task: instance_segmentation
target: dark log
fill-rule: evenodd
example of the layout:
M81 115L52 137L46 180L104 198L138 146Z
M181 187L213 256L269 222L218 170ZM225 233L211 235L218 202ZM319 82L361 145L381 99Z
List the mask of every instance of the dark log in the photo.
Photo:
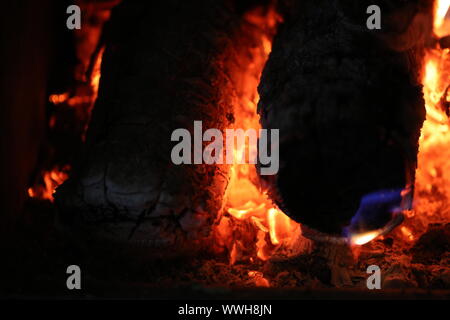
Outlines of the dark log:
M178 128L188 128L192 135L194 120L203 120L203 130L210 128L223 129L232 125L232 100L236 93L228 71L237 64L233 36L239 28L240 16L227 1L202 0L194 2L170 0L161 2L125 1L114 9L105 35L106 47L103 59L99 94L88 130L85 156L70 178L57 191L55 197L60 213L61 224L73 230L84 232L95 236L132 244L140 244L158 247L177 244L181 247L189 242L208 238L211 227L221 209L223 196L228 179L228 165L174 165L170 157L172 148L177 142L171 142L171 133ZM245 44L251 47L251 40Z
M431 31L431 13L432 1L368 1L321 0L317 1L284 1L281 7L285 20L274 41L273 50L266 65L259 88L261 99L258 107L263 128L280 129L280 169L277 175L264 177L271 187L271 194L281 208L295 220L321 232L339 234L357 211L362 197L367 194L381 190L398 190L413 182L420 131L425 115L423 96L419 77L424 48ZM366 27L367 7L373 4L379 5L382 13L382 30L370 30ZM377 228L385 225L391 217L383 214L369 228Z

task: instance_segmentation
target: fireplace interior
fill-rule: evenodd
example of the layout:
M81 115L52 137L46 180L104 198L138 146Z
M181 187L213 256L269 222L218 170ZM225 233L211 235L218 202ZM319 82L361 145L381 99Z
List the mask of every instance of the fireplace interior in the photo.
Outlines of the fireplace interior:
M40 297L253 298L450 298L450 24L449 1L441 0L319 0L313 1L269 0L200 0L196 1L72 0L81 10L81 29L67 29L69 1L30 1L8 5L2 13L3 30L2 125L2 213L0 222L3 278L0 289L5 297ZM234 163L173 163L174 131L183 127L195 137L199 120L203 130L279 130L279 140L269 139L268 145L279 150L279 169L273 174L260 174L267 163L249 160L262 151L248 142L225 150ZM66 290L67 266L80 265L83 277L81 291ZM376 3L381 9L381 29L367 29L367 7ZM381 290L368 290L369 265L381 269ZM200 151L192 150L194 159L213 139L200 142Z

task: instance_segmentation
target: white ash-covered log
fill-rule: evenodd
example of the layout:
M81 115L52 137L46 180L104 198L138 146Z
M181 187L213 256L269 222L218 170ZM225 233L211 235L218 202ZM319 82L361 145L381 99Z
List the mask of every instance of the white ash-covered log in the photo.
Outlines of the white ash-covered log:
M56 191L55 198L60 214L61 225L100 238L129 243L159 247L176 244L181 247L191 240L197 241L208 237L213 223L221 211L222 200L228 179L228 165L174 165L171 159L171 149L177 142L171 142L171 133L178 128L188 128L192 135L194 121L203 121L203 130L210 128L224 129L232 126L232 101L236 92L228 71L238 65L235 45L233 38L239 30L240 14L230 1L216 1L204 0L192 2L175 0L161 2L125 1L114 9L105 36L105 44L99 92L88 131L86 148L83 159L70 178ZM251 41L239 41L251 47Z

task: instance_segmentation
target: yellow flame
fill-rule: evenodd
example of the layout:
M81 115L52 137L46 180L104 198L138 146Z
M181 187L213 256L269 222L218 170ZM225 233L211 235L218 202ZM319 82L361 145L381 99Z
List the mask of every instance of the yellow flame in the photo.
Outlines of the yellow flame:
M363 245L371 241L380 235L381 233L380 231L376 230L377 231L372 231L365 233L352 235L350 239L350 243L353 245Z
M445 16L450 6L450 0L437 0L436 3L436 8L434 22L434 27L435 31L442 27L442 26L444 22Z

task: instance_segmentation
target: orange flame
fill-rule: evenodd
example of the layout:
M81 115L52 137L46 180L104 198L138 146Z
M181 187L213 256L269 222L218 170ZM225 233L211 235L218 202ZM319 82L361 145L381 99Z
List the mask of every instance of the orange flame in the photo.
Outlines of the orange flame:
M405 240L412 241L417 237L414 235L424 231L428 223L449 221L450 216L449 204L450 194L450 123L443 106L450 102L447 89L450 84L450 57L448 49L432 48L427 50L424 63L424 70L422 80L426 111L426 119L422 128L419 144L418 165L416 173L414 212L408 215L407 225L399 229ZM450 4L450 0L437 0L434 21L434 31L436 35L449 33L450 27L444 20Z
M38 184L28 189L28 195L32 198L37 198L43 200L48 200L53 201L53 194L56 188L68 178L67 172L70 168L68 165L61 170L59 168L55 168L50 171L43 171L42 176L43 184Z
M92 90L89 95L81 96L76 96L70 97L69 93L57 94L50 94L49 101L55 105L64 104L70 107L81 107L85 104L89 104L89 108L88 113L90 114L97 97L101 74L100 70L104 48L102 48L96 57L93 70L89 84ZM51 170L42 172L41 178L41 182L36 184L28 189L28 193L29 197L53 201L53 194L56 188L68 178L67 172L70 170L70 166L66 165L61 171L58 166ZM58 120L56 116L52 115L49 120L49 127L53 128ZM84 142L85 137L84 135L87 129L88 123L86 121L82 138Z
M300 233L300 226L285 215L268 197L265 190L260 186L255 166L251 164L237 164L237 159L241 159L244 154L253 154L256 150L249 150L248 145L239 150L235 148L234 153L235 164L231 167L231 176L226 195L226 204L225 208L227 213L217 226L217 231L219 242L228 244L231 264L238 260L244 251L250 247L254 248L250 254L255 256L262 260L267 260L274 251L279 247L298 237ZM241 86L237 101L234 106L235 120L235 126L244 130L251 129L260 130L259 116L256 111L259 98L257 88L262 70L271 50L271 37L280 19L274 9L265 13L258 10L246 14L245 21L258 27L260 33L256 35L260 45L253 52L253 60L242 75L238 75L237 81ZM248 226L241 232L255 235L250 239L239 239L241 235L237 235L239 228L231 228L228 222L230 218L236 223ZM264 278L259 278L258 285L268 286Z
M434 23L433 24L435 34L439 36L443 36L445 31L450 31L448 30L441 30L446 27L444 21L445 23L445 17L447 12L450 5L450 0L436 0L435 11Z

